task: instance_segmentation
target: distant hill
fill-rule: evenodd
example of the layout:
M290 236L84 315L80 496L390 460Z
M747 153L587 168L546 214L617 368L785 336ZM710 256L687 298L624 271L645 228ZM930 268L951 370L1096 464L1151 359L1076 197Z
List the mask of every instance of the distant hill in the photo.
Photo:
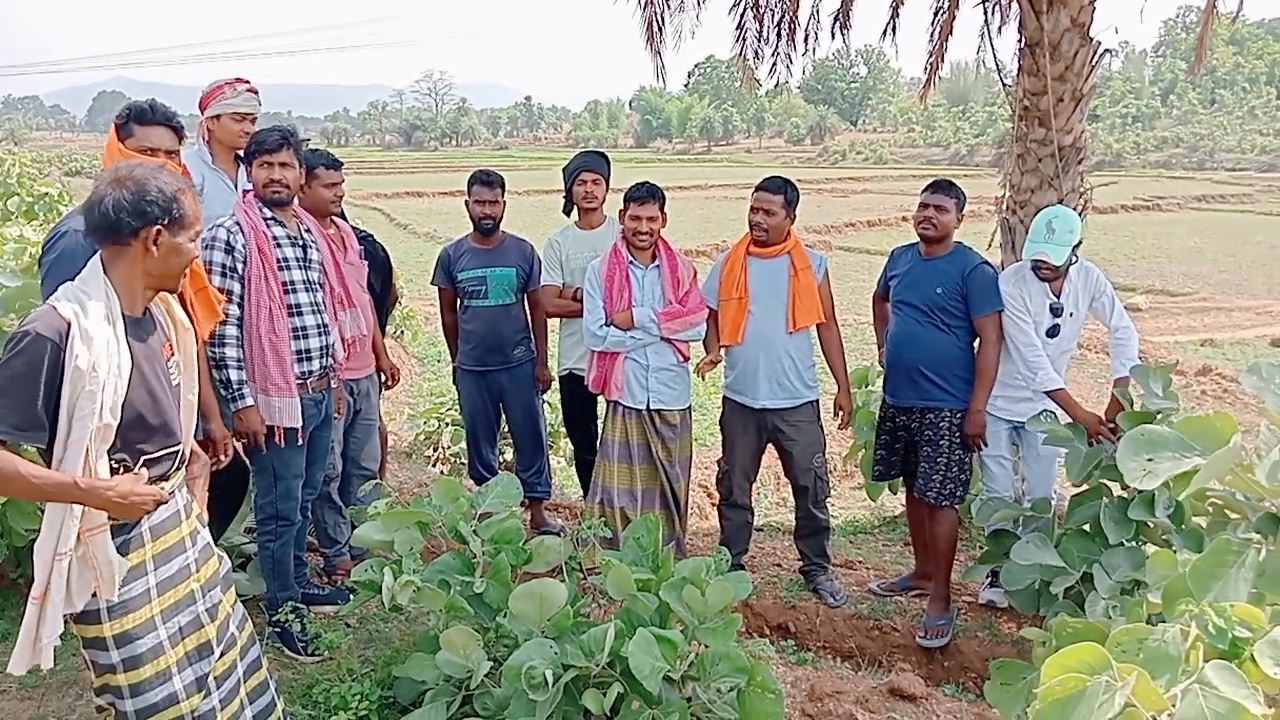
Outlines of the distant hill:
M322 116L346 106L356 113L372 100L388 98L394 91L394 87L379 85L259 84L265 111L282 112L291 111L296 115ZM100 82L64 88L40 94L45 103L58 103L78 116L82 116L99 90L118 90L135 99L154 97L183 113L194 112L202 88L198 87L136 80L125 77L117 77ZM466 97L478 108L506 106L522 99L523 93L508 87L490 84L459 84L458 94Z

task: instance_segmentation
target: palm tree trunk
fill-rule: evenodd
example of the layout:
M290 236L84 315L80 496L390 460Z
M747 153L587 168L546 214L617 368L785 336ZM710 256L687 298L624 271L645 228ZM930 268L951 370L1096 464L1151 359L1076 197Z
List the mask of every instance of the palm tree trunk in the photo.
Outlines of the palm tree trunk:
M1015 89L1012 143L1005 162L1004 197L999 229L1002 264L1008 266L1019 259L1031 220L1040 209L1059 202L1075 208L1083 215L1089 207L1090 195L1085 176L1086 150L1085 118L1094 89L1101 44L1091 36L1096 0L1020 0L1021 43Z

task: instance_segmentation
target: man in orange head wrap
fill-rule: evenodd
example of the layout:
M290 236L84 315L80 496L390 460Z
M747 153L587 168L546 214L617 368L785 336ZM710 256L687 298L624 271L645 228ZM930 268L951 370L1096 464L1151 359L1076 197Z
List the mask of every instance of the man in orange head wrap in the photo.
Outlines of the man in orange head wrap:
M172 108L154 99L127 102L114 117L103 152L103 169L123 161L139 160L160 164L190 180L190 175L181 162L181 147L187 133L180 117ZM47 299L63 284L75 279L97 252L97 246L85 234L84 216L78 206L57 222L43 242L38 263L42 299ZM179 298L191 321L198 341L202 343L222 319L223 296L210 285L203 265L197 260L191 267L183 281ZM200 416L204 442L214 468L221 468L232 458L233 450L231 439L218 411L205 355L200 352ZM205 486L195 488L197 499L203 509L207 504L207 477ZM225 530L223 518L209 518L216 536ZM202 478L192 478L198 485Z

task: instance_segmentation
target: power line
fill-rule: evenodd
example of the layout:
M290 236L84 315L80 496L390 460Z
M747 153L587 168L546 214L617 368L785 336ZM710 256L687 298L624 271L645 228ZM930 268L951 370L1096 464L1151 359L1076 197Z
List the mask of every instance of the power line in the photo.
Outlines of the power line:
M92 55L70 58L4 65L0 65L0 73L11 73L24 70L37 74L47 74L40 71L59 69L63 72L78 72L78 66L95 66L117 62L138 62L144 60L163 61L165 53L180 51L185 56L211 49L217 54L237 51L228 49L228 44L239 45L246 43L284 39L298 40L301 36L310 45L319 40L319 36L306 37L312 34L340 31L345 39L351 39L351 29L387 23L396 21L395 16L377 19L275 32L157 48Z
M385 42L338 46L290 48L256 52L228 51L220 53L204 53L188 57L181 57L159 61L144 59L122 62L47 69L6 71L0 67L0 77L20 77L143 68L158 68L205 64L221 61L263 59L329 54L343 52L358 52L391 47L400 47L414 45L416 41L400 40Z

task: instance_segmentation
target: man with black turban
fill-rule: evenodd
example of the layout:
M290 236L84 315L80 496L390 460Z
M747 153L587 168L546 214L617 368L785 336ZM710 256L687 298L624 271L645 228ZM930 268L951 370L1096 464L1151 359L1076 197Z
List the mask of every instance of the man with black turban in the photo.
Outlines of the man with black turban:
M618 219L606 213L604 207L610 181L611 163L607 153L586 149L576 154L563 168L564 192L563 215L571 218L576 209L576 220L567 224L549 238L543 249L542 295L547 317L560 319L557 373L564 427L573 448L575 469L585 499L595 465L599 431L598 397L588 389L586 379L588 352L584 340L582 290L587 266L602 255L618 237L620 228Z

